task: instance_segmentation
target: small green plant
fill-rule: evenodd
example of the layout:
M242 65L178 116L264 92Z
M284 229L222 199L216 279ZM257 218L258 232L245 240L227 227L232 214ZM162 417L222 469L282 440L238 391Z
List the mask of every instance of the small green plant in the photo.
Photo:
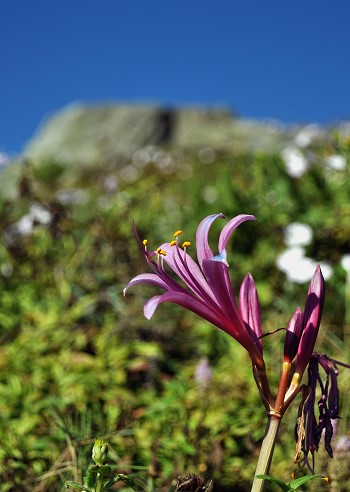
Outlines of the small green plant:
M121 481L125 482L131 489L136 490L134 479L124 474L120 474L114 475L111 467L105 463L107 459L108 451L108 443L102 439L96 439L92 451L92 459L94 463L90 465L83 479L84 484L79 484L73 481L66 481L65 485L67 489L70 489L87 492L100 492L110 490L111 488L116 482Z
M256 478L260 479L267 480L274 483L280 487L283 492L291 491L296 490L303 485L310 481L314 479L319 478L328 482L329 482L329 478L318 474L313 475L308 475L297 478L289 482L284 482L274 477L267 475L256 475Z

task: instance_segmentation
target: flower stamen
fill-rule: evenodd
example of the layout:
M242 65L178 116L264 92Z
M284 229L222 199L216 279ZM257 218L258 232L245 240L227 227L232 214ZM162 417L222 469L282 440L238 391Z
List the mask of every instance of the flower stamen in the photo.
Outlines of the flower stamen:
M166 256L166 252L162 249L159 247L158 247L156 251L157 255L159 255Z
M158 267L164 270L164 257L166 256L166 252L160 247L158 247L156 251L157 257L157 261Z

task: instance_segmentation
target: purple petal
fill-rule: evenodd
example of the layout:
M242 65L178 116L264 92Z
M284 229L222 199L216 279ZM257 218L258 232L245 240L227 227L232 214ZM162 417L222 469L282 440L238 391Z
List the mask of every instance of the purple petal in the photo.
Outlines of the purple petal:
M236 334L232 335L250 354L252 358L261 361L261 354L255 343L246 330L235 300L233 291L228 272L227 266L222 262L210 260L204 260L203 265L204 273L209 285L222 309L222 314L225 318L228 325L231 325Z
M284 349L284 360L290 363L292 362L297 352L302 331L303 314L300 308L298 307L291 318L287 327Z
M250 273L248 273L241 285L239 299L241 315L246 328L250 336L255 342L262 353L262 343L260 338L262 334L260 316L259 302L256 287L253 278Z
M325 292L324 279L320 268L318 265L312 279L309 288L303 318L303 330L300 341L297 356L295 372L302 375L306 367L309 362L313 352L321 320L323 308Z
M227 318L231 319L233 323L237 325L239 330L244 329L242 320L239 314L229 276L227 267L224 263L211 260L203 260L203 270L209 286L214 294L217 301Z
M231 219L224 227L221 232L219 239L218 248L220 253L224 250L225 250L229 239L234 230L243 222L249 220L256 220L255 216L251 215L249 215L241 214Z
M159 304L166 302L171 302L179 305L193 312L226 332L235 338L235 332L230 329L230 325L227 325L218 313L213 312L210 308L200 301L189 294L180 292L166 292L166 293L153 297L146 302L144 306L144 313L146 318L150 319L154 313Z
M141 274L136 276L132 279L131 280L123 290L123 294L125 295L128 289L133 286L135 285L142 284L152 284L167 290L169 289L168 285L156 274L151 274L145 273L147 274Z
M164 261L185 284L198 296L210 302L216 302L215 298L206 281L201 270L191 256L177 246L172 246L168 243L164 243L160 247L166 252L166 256L163 257Z
M201 221L197 229L196 234L196 238L197 258L200 266L202 267L203 260L212 258L214 256L208 242L208 236L210 228L213 222L218 218L224 218L225 216L221 213L207 216L206 218Z

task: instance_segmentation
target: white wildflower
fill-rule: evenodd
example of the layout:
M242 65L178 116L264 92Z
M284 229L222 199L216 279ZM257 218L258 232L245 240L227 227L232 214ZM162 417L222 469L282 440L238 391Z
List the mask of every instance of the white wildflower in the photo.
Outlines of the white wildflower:
M277 257L276 266L277 264L278 269L286 274L288 281L295 283L302 284L309 282L313 275L318 262L311 258L305 256L305 250L299 246L295 246L287 249ZM327 262L319 262L325 280L330 279L333 273L332 267Z
M312 229L309 225L301 223L295 222L288 225L284 230L284 239L286 246L290 247L297 246L306 246L310 244L313 238L313 233Z
M294 178L298 178L302 176L306 172L308 168L308 162L304 155L298 148L293 146L289 146L282 150L281 154L285 164L287 174Z
M323 162L324 166L335 171L344 171L346 168L347 163L345 157L341 155L335 154L334 155L330 155L324 158Z
M297 146L300 147L304 148L308 146L316 139L322 136L322 131L319 125L313 124L309 124L298 131L294 138L294 141Z

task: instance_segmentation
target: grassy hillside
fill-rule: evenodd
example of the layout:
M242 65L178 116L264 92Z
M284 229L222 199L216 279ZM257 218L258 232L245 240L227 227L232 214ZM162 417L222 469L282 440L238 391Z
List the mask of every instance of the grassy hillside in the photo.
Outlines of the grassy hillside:
M106 437L110 444L110 462L122 473L139 473L145 490L168 490L176 476L191 472L215 479L215 490L249 490L264 427L265 415L251 374L249 357L237 343L206 322L173 305L161 305L150 322L143 317L143 303L156 289L139 286L123 297L122 290L133 276L148 270L132 232L132 219L152 249L171 238L174 231L181 228L185 238L194 243L196 226L208 213L223 212L229 218L242 212L256 215L257 221L240 226L229 246L230 273L236 291L248 270L253 274L259 292L264 332L285 326L297 305L304 306L307 283L290 282L276 266L276 259L285 249L284 229L294 221L310 225L313 235L304 255L332 267L317 350L350 363L350 287L342 258L350 252L350 141L340 134L334 134L315 144L295 148L309 166L299 178L290 175L281 154L228 152L207 146L190 151L149 146L137 150L131 159L96 164L88 169L70 167L55 160L25 162L3 173L0 194L0 406L1 410L0 491L62 491L66 479L77 479L88 462L94 438ZM296 403L284 420L273 464L273 474L287 481L294 468L294 426L298 409ZM278 382L284 336L279 332L265 338L265 355L272 381ZM338 436L349 433L350 401L346 393L349 374L344 369L339 377L343 396ZM206 357L212 369L212 379L204 389L195 379L196 366ZM334 474L331 466L321 459L317 471ZM334 169L335 154L346 168ZM216 236L223 224L214 224L213 248Z

